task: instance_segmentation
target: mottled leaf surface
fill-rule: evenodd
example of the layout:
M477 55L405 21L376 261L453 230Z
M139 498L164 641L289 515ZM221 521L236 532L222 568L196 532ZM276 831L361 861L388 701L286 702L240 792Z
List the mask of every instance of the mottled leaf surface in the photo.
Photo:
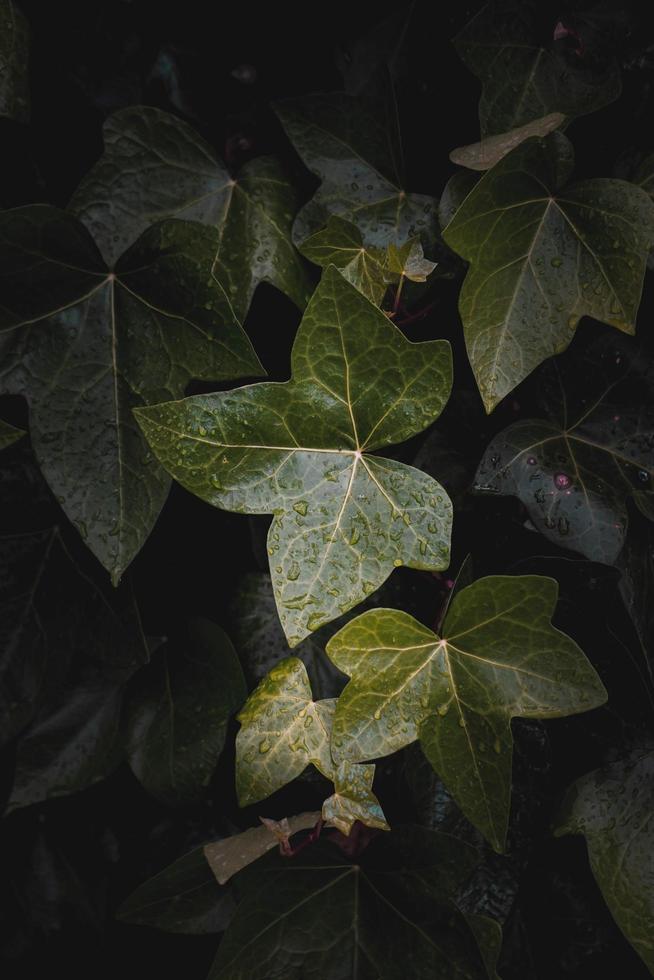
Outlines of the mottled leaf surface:
M157 458L180 483L212 504L234 511L275 514L267 537L270 566L278 612L291 647L311 632L348 610L381 585L395 567L402 564L421 569L442 569L449 563L450 500L436 481L403 463L370 455L367 451L397 443L424 429L440 414L449 394L451 379L450 348L444 340L410 344L395 326L331 266L322 278L299 327L292 353L292 380L285 383L265 383L138 410L136 416Z
M349 835L355 822L360 821L367 826L383 830L390 830L378 800L372 789L375 770L375 765L357 765L344 760L333 772L334 793L323 802L322 817L329 824L334 826L345 835Z
M654 850L652 846L654 831L654 752L645 751L584 776L575 783L568 793L559 818L556 834L583 834L586 840L591 868L613 917L628 940L654 975Z
M139 106L122 109L108 118L104 127L105 153L81 182L68 206L90 230L107 263L112 264L153 222L172 217L203 223L217 230L214 245L215 274L240 320L247 314L254 291L261 281L269 282L287 294L302 309L310 294L305 269L291 242L291 225L298 206L297 196L280 163L270 156L248 161L234 179L212 149L191 127L176 117L153 107Z
M458 300L468 354L487 412L545 359L566 349L582 316L588 315L628 333L634 333L648 251L654 239L654 204L642 189L623 181L597 178L568 185L572 164L572 147L561 133L554 133L546 138L530 138L501 160L469 193L442 234L446 242L471 264Z
M290 657L277 664L257 687L237 716L241 726L236 739L236 783L239 802L243 806L262 800L300 775L310 763L328 778L332 778L334 769L330 749L331 722L336 702L332 699L314 701L305 666L298 658Z
M330 215L337 215L354 224L359 230L366 246L386 247L390 242L401 244L418 235L427 249L437 236L436 200L421 194L406 193L397 172L397 163L387 131L387 121L370 113L364 101L347 94L337 93L327 95L314 95L277 103L275 109L291 141L305 164L322 181L318 191L297 215L293 227L293 240L299 246L310 236L324 227Z
M127 757L132 770L146 790L170 805L185 804L201 797L205 791L224 746L229 718L244 703L247 693L239 661L228 637L219 627L207 620L195 620L189 623L185 643L167 644L154 657L151 663L137 674L129 688L125 713L125 737Z
M621 83L618 67L613 58L603 58L600 63L558 51L551 42L548 48L541 46L542 30L542 5L536 0L498 0L484 6L455 38L454 43L459 56L482 83L479 116L482 136L508 131L554 111L573 117L589 113L615 100L620 95ZM553 33L555 23L554 17L551 25Z
M28 23L25 17L12 0L0 0L0 114L26 124L29 120L30 110L30 94L28 68L30 41L30 32Z
M511 718L516 716L552 718L590 709L604 702L607 695L597 675L575 642L550 625L558 590L555 580L537 576L492 576L477 581L453 596L440 638L404 612L389 609L366 612L340 630L326 646L333 663L352 678L339 699L333 723L332 752L335 760L360 761L389 754L419 739L427 757L469 820L482 832L497 851L504 847L510 806L512 749Z
M0 340L0 390L23 395L30 403L30 436L43 473L69 518L116 582L144 543L167 497L170 480L149 451L131 412L132 407L181 396L190 378L218 380L260 372L260 364L220 285L212 273L218 231L193 223L173 220L150 227L111 271L105 267L86 228L70 214L45 206L29 206L1 214L0 233L6 262L0 295L0 326L7 328ZM49 316L45 322L31 322Z

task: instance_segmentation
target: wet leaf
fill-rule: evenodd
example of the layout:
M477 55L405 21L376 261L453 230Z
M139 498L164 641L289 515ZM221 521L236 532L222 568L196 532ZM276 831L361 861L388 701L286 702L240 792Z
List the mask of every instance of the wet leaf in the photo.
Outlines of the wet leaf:
M131 415L132 407L181 396L191 377L218 380L260 372L259 362L212 270L219 232L197 224L173 220L152 226L110 271L104 266L93 240L80 221L58 209L36 205L5 212L0 216L1 256L5 265L0 307L0 325L6 329L0 340L0 390L23 395L30 403L30 436L40 467L55 495L91 550L117 582L149 534L168 494L170 480L154 459Z
M404 612L389 609L366 612L340 630L327 644L327 652L336 666L352 678L337 702L332 735L332 753L335 760L361 761L392 753L419 738L425 753L468 819L482 832L496 850L503 850L509 815L513 739L510 722L512 717L559 717L596 707L606 701L606 693L597 675L575 642L554 628L550 622L556 603L558 588L554 580L536 576L491 576L478 581L454 595L440 638Z
M203 847L199 847L178 859L162 871L139 886L122 904L116 914L120 920L137 925L143 925L174 933L209 934L225 931L234 910L235 904L231 890L219 886L206 859Z
M622 89L618 66L613 58L571 58L551 44L547 48L540 45L542 6L537 0L499 0L487 4L479 11L454 40L457 53L482 83L479 116L482 136L508 131L554 111L573 117L589 113L617 99ZM552 33L556 23L552 18Z
M422 246L419 240L410 240L400 247L391 242L387 248L385 268L388 281L399 281L402 277L414 282L425 282L437 265L425 258Z
M436 481L397 461L368 455L368 451L399 442L424 429L440 414L450 392L450 347L444 340L410 344L395 326L332 267L323 276L300 325L292 352L293 379L287 383L262 384L138 410L135 414L157 458L180 483L213 505L241 512L275 514L268 535L269 562L277 606L289 644L293 647L312 631L347 611L380 586L397 565L438 570L449 564L450 500Z
M570 789L564 802L555 833L559 836L566 834L583 834L586 840L591 868L613 917L628 940L654 976L654 851L652 844L654 829L654 753L650 751L633 752L631 757L582 777Z
M311 295L305 269L291 242L291 224L298 206L298 198L280 163L270 156L250 160L234 179L212 149L191 127L176 117L150 106L132 106L110 115L104 126L105 153L81 182L68 206L90 231L106 261L112 265L152 223L169 217L199 222L217 230L214 241L214 272L240 321L247 314L254 291L260 282L269 282L287 294L302 309Z
M330 750L331 721L336 701L332 699L314 701L305 666L298 658L289 657L274 667L250 696L237 717L241 725L236 740L236 785L240 805L245 806L265 798L300 775L309 764L313 764L324 776L331 779L334 771Z
M545 137L564 123L566 117L561 113L555 112L534 120L507 132L484 138L480 142L456 148L450 152L449 157L452 162L460 166L477 171L486 171L494 166L510 152L527 139L533 136Z
M228 637L219 627L207 620L199 619L189 623L184 645L167 644L155 656L150 664L139 672L130 685L125 712L125 737L127 756L131 769L147 791L169 805L184 804L202 797L223 749L230 716L244 703L247 693L239 661Z
M30 114L30 94L28 68L30 41L30 31L28 23L22 12L12 0L0 0L0 115L14 119L22 123L28 123Z
M241 870L259 858L268 851L278 846L282 841L286 841L300 830L313 828L321 817L318 811L299 814L278 822L262 818L262 826L247 829L241 833L204 845L204 855L218 883L223 885Z
M291 141L305 164L322 181L318 191L300 211L293 224L293 240L299 246L326 225L330 215L337 215L352 223L359 229L365 245L382 248L392 243L400 245L418 235L427 250L437 237L436 200L421 194L407 193L402 187L393 140L387 133L388 120L372 114L364 101L347 94L336 93L328 95L313 95L277 103L275 109Z
M348 281L358 288L374 305L380 306L388 286L384 275L385 253L383 249L372 246L364 247L362 235L356 225L337 216L331 215L325 228L308 237L300 247L300 251L313 263L323 268L334 265Z
M627 333L634 333L648 251L654 239L654 205L642 189L620 180L594 179L568 185L572 164L572 147L559 132L544 139L530 138L501 160L469 193L442 234L446 242L471 264L458 300L469 357L483 401L488 412L542 361L568 347L580 318L586 314Z
M375 769L375 765L357 765L344 760L335 770L333 774L335 793L323 802L322 815L325 822L336 827L342 833L348 837L356 820L368 826L382 830L390 830L378 800L372 791Z

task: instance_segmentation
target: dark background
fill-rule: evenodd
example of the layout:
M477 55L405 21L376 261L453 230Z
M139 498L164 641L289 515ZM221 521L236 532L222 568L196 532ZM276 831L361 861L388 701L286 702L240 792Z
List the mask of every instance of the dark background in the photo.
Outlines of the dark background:
M533 411L537 392L529 380L486 418L467 363L456 306L460 275L437 281L429 314L406 328L411 340L448 337L455 351L455 393L438 427L438 444L423 435L393 453L410 462L418 452L456 499L453 569L472 551L476 574L528 571L554 575L562 585L557 624L575 637L598 669L611 694L611 708L549 724L531 722L515 726L517 745L512 843L517 855L506 873L517 893L506 928L503 977L512 980L596 977L600 973L638 980L648 974L611 920L590 873L582 838L551 839L549 820L570 781L628 748L638 726L651 725L651 706L631 625L620 603L615 570L582 562L527 530L521 506L514 499L477 499L466 492L483 451L495 432ZM62 206L102 150L101 126L108 113L125 105L147 103L185 116L232 165L267 151L285 155L309 197L312 187L268 106L272 99L341 87L334 54L395 8L378 3L280 4L155 3L142 0L42 3L25 0L20 4L32 26L32 122L28 128L0 119L0 207L45 201ZM205 977L216 947L216 938L177 936L115 922L114 910L139 883L197 844L255 821L256 815L237 810L230 758L222 759L206 803L183 812L165 808L146 794L124 764L104 782L77 795L34 806L6 818L0 830L0 949L6 977L33 978L47 971L75 978ZM147 636L177 638L191 616L202 615L228 627L227 602L240 573L265 567L260 553L269 518L248 518L216 511L175 486L155 529L119 589L136 597ZM479 84L458 59L449 41L482 4L476 3L416 4L410 47L410 69L399 94L409 189L438 196L454 168L447 158L451 148L476 140ZM613 37L624 72L621 100L569 127L581 176L622 174L639 154L654 149L654 31L643 4L604 4L619 26ZM26 440L2 454L0 529L5 533L60 525L67 547L85 574L106 589L106 579L38 477ZM263 284L257 292L245 326L272 380L288 378L289 352L300 314L281 293ZM391 761L381 770L377 790L390 821L416 818L418 803L409 802L400 766ZM407 594L419 593L423 619L433 622L446 593L442 578L404 570L396 574ZM270 801L271 817L319 805L320 793L310 783L288 788ZM27 410L19 399L1 398L0 417L27 427ZM651 347L651 302L646 288L638 335L645 354ZM605 328L585 319L572 344L572 357ZM543 44L560 16L576 5L543 5ZM14 763L11 747L0 761L0 792L8 792ZM245 64L257 71L254 85L239 81L231 72Z

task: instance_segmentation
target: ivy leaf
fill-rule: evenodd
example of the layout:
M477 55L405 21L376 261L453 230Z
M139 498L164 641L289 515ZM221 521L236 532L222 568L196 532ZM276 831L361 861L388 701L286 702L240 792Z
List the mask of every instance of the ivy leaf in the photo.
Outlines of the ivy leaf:
M583 361L569 357L543 374L540 387L544 391L551 377L555 384L552 398L548 398L561 417L550 420L522 420L499 433L488 446L475 477L474 490L516 496L523 503L535 528L553 543L576 550L591 560L614 564L625 542L628 524L627 498L651 487L654 474L654 412L652 408L652 368L639 353L617 352L609 345L598 345L584 350ZM591 377L591 385L583 385L587 397L571 399L572 390L580 390L579 377L583 370ZM575 413L574 400L580 405Z
M138 410L136 416L157 458L180 483L209 502L229 510L275 514L268 536L271 575L279 614L290 646L295 646L310 632L348 610L381 585L396 565L425 569L447 568L452 505L437 481L395 460L370 456L368 450L387 446L421 431L437 417L448 398L451 381L450 348L444 340L410 344L397 328L335 269L329 267L303 316L292 351L293 378L290 382L261 384Z
M337 667L352 678L339 698L333 722L332 753L335 760L361 761L392 753L419 738L425 754L468 819L479 829L498 852L504 848L510 805L512 741L511 717L559 717L598 706L607 699L604 687L576 643L550 625L559 590L554 580L537 576L490 576L482 579L456 593L448 609L441 639L406 613L391 609L366 612L341 629L327 644L327 653Z
M220 946L208 980L236 980L245 976L254 980L298 980L310 976L326 980L367 980L408 975L414 980L483 980L487 975L466 922L451 901L457 884L466 878L477 858L474 850L456 839L414 827L373 839L354 865L345 863L328 846L318 844L294 859L292 866L277 855L269 855L248 870L240 881L243 897Z
M555 832L557 836L568 834L583 834L586 839L592 872L615 921L654 976L654 851L651 844L654 831L654 752L642 751L629 758L588 774L577 781L567 794Z
M437 203L433 198L419 194L409 194L402 188L389 138L384 123L369 112L364 100L342 93L314 95L277 103L275 109L289 138L305 164L322 182L315 195L298 213L293 226L293 240L299 247L326 224L330 215L338 215L357 226L366 245L383 248L392 242L400 245L419 235L426 249L436 240L438 232L436 216Z
M572 165L572 149L560 132L527 140L487 173L469 193L442 234L447 243L471 264L459 300L468 354L487 412L546 358L566 349L580 318L586 314L628 333L634 332L649 247L654 240L654 204L642 189L620 180L594 179L567 185Z
M117 918L124 922L152 927L168 932L201 935L217 933L225 930L233 913L235 905L231 890L219 886L206 859L203 847L198 847L178 859L162 871L139 886L122 904L117 912Z
M375 769L375 765L356 765L344 760L335 770L333 774L335 793L324 801L322 809L322 817L328 823L334 826L344 835L349 836L353 826L357 820L370 827L388 831L390 829L378 800L372 791Z
M537 0L499 0L483 7L453 41L457 52L467 66L480 80L483 86L479 109L479 116L482 136L508 131L554 111L573 117L589 113L617 99L622 89L619 70L614 58L591 59L577 57L574 61L562 51L540 46L542 7Z
M204 846L204 855L218 883L223 885L245 867L255 861L268 851L284 842L288 842L289 838L301 830L314 828L320 818L320 812L306 812L276 821L260 817L262 825L254 828L249 828L241 833L212 842Z
M22 123L28 123L30 114L30 93L28 68L30 41L30 29L26 18L12 0L0 0L0 115L14 119Z
M314 701L305 666L298 658L289 657L274 667L250 696L237 716L241 726L236 739L236 785L240 805L245 806L266 798L301 774L308 765L312 764L327 778L332 778L334 769L330 751L331 720L336 703L334 699Z
M15 427L10 424L0 420L0 450L7 448L25 435L24 431Z
M116 583L149 534L169 491L170 480L153 458L131 414L132 407L181 396L190 378L218 380L260 372L259 362L212 271L219 232L197 224L173 220L152 226L109 272L84 226L69 214L47 206L29 206L0 215L0 251L5 270L0 300L1 354L0 387L3 392L23 395L30 404L30 431L33 448L50 487L87 544ZM47 323L28 324L50 315Z
M169 644L156 654L151 663L136 675L127 694L125 713L125 736L128 761L135 775L147 791L169 805L185 804L203 795L223 749L230 716L242 705L247 693L239 661L228 637L220 628L207 620L199 619L189 624L185 647L177 650Z
M385 256L383 249L364 245L362 235L357 226L333 214L329 219L325 228L308 237L300 246L300 250L305 257L315 264L323 268L333 265L339 270L346 280L354 285L376 306L380 306L388 286L384 273Z
M527 139L535 136L544 137L564 124L566 117L561 113L555 112L529 122L508 132L486 137L479 142L457 148L451 151L449 157L452 162L460 166L477 171L485 171L490 169L494 166L510 152Z
M153 222L173 217L199 222L219 231L214 240L214 275L223 288L239 320L245 319L257 284L266 281L277 287L303 309L310 295L305 269L291 242L291 226L299 201L278 160L268 156L249 161L234 179L210 147L191 127L176 117L152 107L139 106L123 109L108 118L104 127L105 153L81 182L68 206L90 230L107 263L113 264Z
M400 247L391 242L387 248L386 267L387 280L392 282L404 278L414 282L425 282L434 270L437 264L426 259L420 241L413 238Z

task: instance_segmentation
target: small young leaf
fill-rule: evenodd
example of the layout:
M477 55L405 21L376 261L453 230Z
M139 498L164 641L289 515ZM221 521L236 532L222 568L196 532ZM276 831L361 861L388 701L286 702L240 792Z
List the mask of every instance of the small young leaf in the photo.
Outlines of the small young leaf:
M476 825L498 852L504 848L510 804L512 746L511 717L559 717L596 707L606 701L606 691L577 644L550 625L558 590L555 580L536 576L495 576L482 579L456 593L448 610L441 639L404 612L389 609L368 611L344 627L329 641L326 651L336 666L352 678L338 701L333 724L332 751L335 761L361 761L392 753L419 738L429 760L469 820Z
M325 272L299 327L292 353L292 381L254 385L223 393L203 395L134 412L159 462L184 486L212 504L234 511L275 514L268 536L269 561L277 606L289 644L293 647L314 630L356 605L383 583L395 567L404 564L414 568L441 569L448 565L451 512L450 500L436 481L405 464L368 455L369 450L399 442L424 429L439 415L449 395L451 380L451 351L446 341L408 342L398 329L332 266Z
M403 277L414 282L425 282L437 265L425 258L422 246L419 240L413 238L400 247L391 242L387 248L385 267L387 281L397 281Z
M378 800L372 791L372 787L375 769L375 765L357 765L344 760L336 769L333 775L335 792L323 802L322 817L329 824L334 826L344 835L349 836L352 827L357 820L368 826L382 830L390 830Z
M564 802L555 833L559 836L566 834L583 834L586 838L591 868L613 917L628 940L654 976L654 850L652 843L654 832L654 751L645 751L582 777L572 786Z
M566 349L580 318L586 314L628 333L634 332L648 252L654 240L654 203L642 189L620 180L594 179L566 186L572 166L572 147L561 133L552 133L548 138L530 138L501 160L469 193L442 234L446 242L471 264L459 298L468 355L486 408L488 412L544 359Z
M348 281L358 288L374 305L379 306L388 287L384 274L385 255L383 249L364 245L362 235L356 225L337 216L331 215L325 228L308 237L300 246L300 250L307 259L323 268L334 265Z
M29 122L30 110L30 91L28 70L30 39L30 29L25 16L12 0L0 0L0 115L25 123Z

